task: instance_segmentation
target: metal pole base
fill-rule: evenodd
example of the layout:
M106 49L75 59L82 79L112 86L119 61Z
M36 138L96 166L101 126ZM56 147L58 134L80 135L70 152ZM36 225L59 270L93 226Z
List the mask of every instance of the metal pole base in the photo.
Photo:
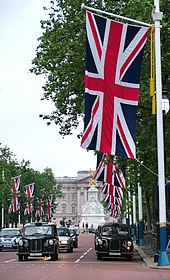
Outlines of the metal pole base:
M167 251L161 251L159 255L158 264L157 263L158 266L169 265L170 263L170 256L167 256L169 255L165 252Z

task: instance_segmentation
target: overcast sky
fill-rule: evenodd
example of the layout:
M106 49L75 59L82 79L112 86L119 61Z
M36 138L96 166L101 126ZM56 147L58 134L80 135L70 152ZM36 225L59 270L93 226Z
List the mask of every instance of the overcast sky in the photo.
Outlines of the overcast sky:
M36 170L42 172L47 166L51 168L55 176L77 176L78 170L94 170L96 166L96 158L92 150L88 152L84 149L80 147L80 141L76 136L68 136L63 139L58 133L58 129L56 125L47 126L45 121L38 117L40 113L50 113L53 109L53 104L46 101L40 101L42 95L42 87L44 83L43 78L30 73L31 61L35 56L36 47L38 46L37 38L41 36L42 32L40 26L40 20L46 18L46 14L43 10L43 6L48 6L49 0L0 0L0 93L0 142L4 146L6 146L15 154L19 164L23 159L31 161L31 167Z

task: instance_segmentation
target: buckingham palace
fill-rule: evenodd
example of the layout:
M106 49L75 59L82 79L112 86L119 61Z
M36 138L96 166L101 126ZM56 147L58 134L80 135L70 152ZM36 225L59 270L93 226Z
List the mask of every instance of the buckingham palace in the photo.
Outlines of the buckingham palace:
M89 190L92 177L91 179L91 171L78 171L77 173L77 177L66 177L68 176L60 177L56 177L57 185L60 184L62 193L62 198L56 200L57 206L55 213L54 211L53 221L58 225L59 225L61 220L65 219L66 222L69 221L73 224L76 225L80 223L81 213L82 215L82 209L83 205L87 202L88 196L88 188ZM102 199L101 187L100 183L96 183L96 187L97 187L99 191L98 194L98 198L100 202Z

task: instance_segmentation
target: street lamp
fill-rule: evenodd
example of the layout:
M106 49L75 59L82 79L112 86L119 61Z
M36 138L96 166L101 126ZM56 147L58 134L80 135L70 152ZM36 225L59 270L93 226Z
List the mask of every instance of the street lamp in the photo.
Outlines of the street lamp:
M164 115L166 115L169 111L170 107L170 103L168 97L165 95L163 95L162 98L162 110Z
M161 49L160 34L161 24L163 14L160 10L159 0L154 0L154 8L152 14L153 19L155 26L155 65L156 87L156 100L157 112L156 117L157 115L157 141L158 175L159 197L159 222L160 252L158 261L158 265L165 265L170 264L170 260L169 259L166 251L167 243L167 239L166 216L166 210L165 193L165 189L164 158L163 135L162 107L161 101L162 99L162 92L161 69Z

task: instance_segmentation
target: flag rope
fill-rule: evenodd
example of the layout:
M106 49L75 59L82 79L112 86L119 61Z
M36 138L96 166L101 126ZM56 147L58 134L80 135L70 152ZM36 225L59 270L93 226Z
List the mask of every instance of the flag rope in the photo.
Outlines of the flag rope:
M81 8L84 9L90 10L96 12L107 15L113 17L121 19L135 23L145 26L150 27L153 25L146 23L136 20L126 17L122 16L107 12L101 10L86 6L84 3L82 3Z
M144 162L142 162L138 159L136 157L136 161L146 169L150 172L158 177L158 174L154 172L145 165L142 163Z
M155 115L156 113L156 105L155 88L155 59L154 42L155 41L154 34L155 28L154 24L152 24L151 31L151 37L150 41L151 39L150 48L150 95L152 98L152 114Z

